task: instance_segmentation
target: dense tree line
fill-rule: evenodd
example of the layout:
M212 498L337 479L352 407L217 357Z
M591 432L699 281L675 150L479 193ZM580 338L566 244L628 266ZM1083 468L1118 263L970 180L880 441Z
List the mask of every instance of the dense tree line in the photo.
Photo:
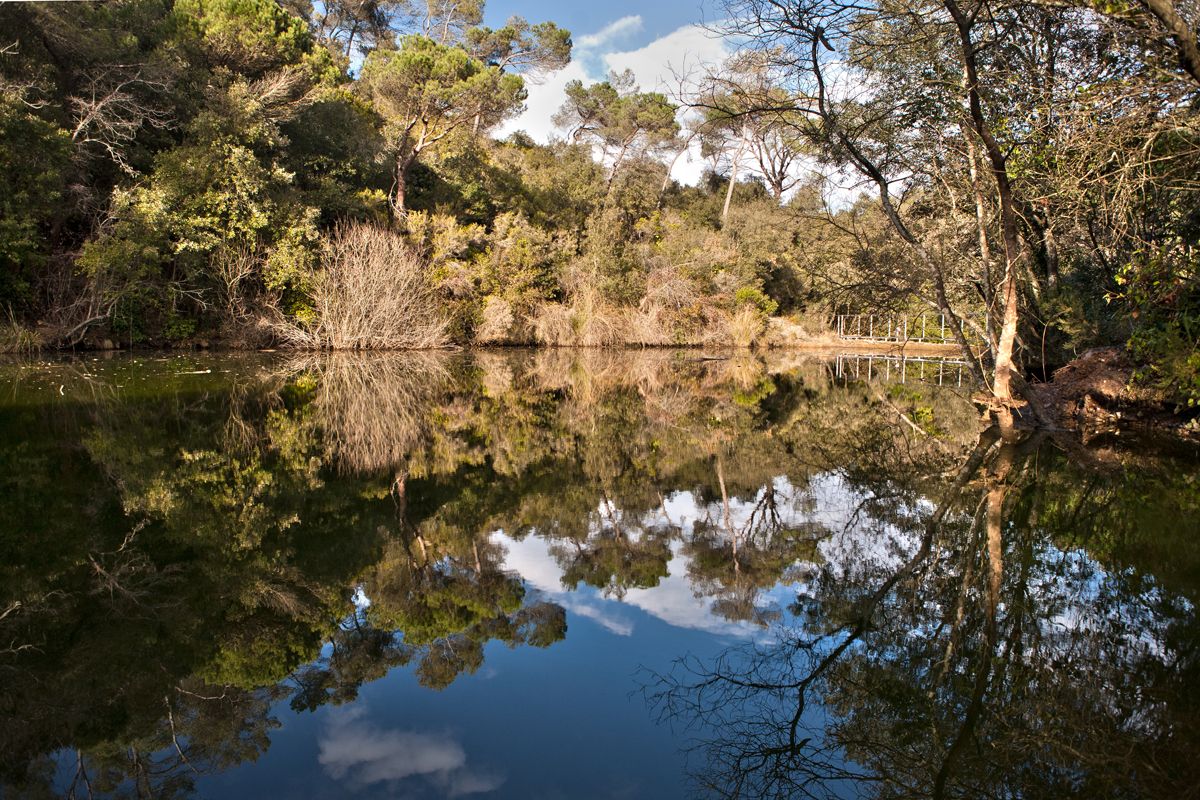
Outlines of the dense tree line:
M443 321L423 344L445 341L662 344L753 339L763 332L766 312L798 304L790 248L767 240L763 215L781 211L756 185L737 187L759 213L731 221L723 236L712 207L722 179L696 190L673 185L658 158L679 143L677 106L660 93L641 91L628 73L591 86L573 85L561 113L564 142L543 147L520 135L498 143L489 133L522 109L526 82L569 62L571 35L554 24L514 18L497 30L482 25L482 3L289 3L218 0L116 0L76 7L30 4L0 10L6 38L0 64L3 110L0 138L6 161L0 301L10 322L8 347L19 347L36 334L44 343L73 346L86 341L157 345L213 339L251 345L281 340L325 346L377 346L390 343L327 334L341 314L330 298L412 320L387 304L401 285L378 276L402 273L404 287L427 287L428 315Z
M1200 400L1197 276L1197 52L1195 3L877 2L730 0L722 30L736 53L669 96L640 88L629 73L567 88L557 143L541 146L520 133L498 142L491 133L522 109L527 83L568 63L571 35L553 23L513 18L497 30L483 25L483 3L394 0L309 4L300 0L113 0L85 6L16 3L0 9L0 148L6 168L0 179L0 290L6 350L48 344L290 343L321 347L428 346L447 341L565 345L751 344L770 341L771 315L792 314L810 332L831 311L937 311L997 398L1022 395L1029 366L1058 364L1088 345L1127 342L1147 378L1180 403ZM672 183L669 166L697 148L711 168L697 188ZM428 313L394 301L419 296Z

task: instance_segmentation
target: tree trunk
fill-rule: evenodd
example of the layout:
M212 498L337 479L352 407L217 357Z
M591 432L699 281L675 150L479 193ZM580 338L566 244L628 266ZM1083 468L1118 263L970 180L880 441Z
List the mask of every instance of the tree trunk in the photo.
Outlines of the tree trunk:
M731 204L733 193L737 178L739 165L743 149L740 144L734 155L731 164L731 169L729 183L724 201L721 219L723 227L727 219Z
M689 137L686 141L683 146L676 154L668 167L659 191L659 206L661 207L663 197L670 185L671 177L673 170L680 159L687 153L692 141L692 137Z
M622 145L620 150L612 166L606 185L606 199L611 199L611 193L616 177L631 144L631 140L627 140Z
M996 350L998 337L995 330L993 309L995 301L995 292L992 283L992 254L988 236L986 202L980 182L976 149L972 131L964 124L962 130L967 149L969 172L974 198L978 240L983 271L984 300L987 308L985 323L989 347Z
M1014 361L1014 349L1018 320L1018 303L1015 271L1010 263L1006 265L1005 276L1001 289L1001 298L1003 302L1000 331L996 351L994 370L993 393L996 398L1002 400L1009 400L1013 397L1012 386L1012 375L1015 370Z
M1019 313L1016 281L1023 252L1011 182L1007 170L1007 158L988 125L984 116L980 91L975 44L972 39L973 17L968 17L956 0L945 0L944 5L956 24L965 73L968 107L972 127L983 143L997 191L1001 234L1005 261L1004 276L1000 289L1000 330L994 356L993 394L1000 402L1013 399L1012 374L1015 370L1014 352Z
M406 215L406 200L408 176L415 158L412 154L407 153L397 156L391 202L393 215L398 220L404 219Z

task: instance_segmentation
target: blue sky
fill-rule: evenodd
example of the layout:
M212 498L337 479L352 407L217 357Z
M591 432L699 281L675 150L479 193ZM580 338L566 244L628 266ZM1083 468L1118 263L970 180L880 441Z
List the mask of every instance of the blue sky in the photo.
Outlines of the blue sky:
M669 95L678 87L677 75L720 61L727 55L727 45L699 25L720 11L719 0L661 0L649 3L626 0L604 3L551 2L547 0L492 0L486 4L486 24L498 26L511 15L521 15L531 22L552 21L571 31L575 45L571 65L535 84L530 84L526 111L496 132L501 137L520 129L542 142L562 133L555 129L550 119L563 102L565 85L572 79L587 83L604 79L609 71L632 70L642 90L660 90ZM697 153L677 161L673 174L678 180L691 183L698 179L704 167Z
M683 26L699 22L707 16L711 17L714 8L712 0L708 0L706 8L702 8L701 0L655 0L651 2L637 2L633 0L613 0L609 2L566 2L550 0L490 0L485 7L487 24L496 26L514 14L522 16L532 22L552 21L570 30L577 37L596 32L618 19L628 16L639 16L642 22L642 30L631 39L634 46L642 46Z

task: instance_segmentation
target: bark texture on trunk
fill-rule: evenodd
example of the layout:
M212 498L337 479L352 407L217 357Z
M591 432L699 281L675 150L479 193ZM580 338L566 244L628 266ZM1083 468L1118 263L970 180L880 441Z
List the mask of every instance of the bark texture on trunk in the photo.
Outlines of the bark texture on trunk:
M415 160L414 156L407 154L403 154L397 157L391 201L393 215L398 219L403 219L406 214L406 201L408 174Z

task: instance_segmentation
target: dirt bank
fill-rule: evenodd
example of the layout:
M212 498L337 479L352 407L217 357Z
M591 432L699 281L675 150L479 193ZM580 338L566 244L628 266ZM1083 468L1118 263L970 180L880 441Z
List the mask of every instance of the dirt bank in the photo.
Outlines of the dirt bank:
M1113 346L1089 350L1053 373L1051 382L1031 386L1045 411L1062 427L1080 430L1086 439L1124 429L1137 429L1171 433L1194 441L1200 441L1200 419L1185 413L1159 392L1135 384L1133 380L1134 366L1122 349Z

